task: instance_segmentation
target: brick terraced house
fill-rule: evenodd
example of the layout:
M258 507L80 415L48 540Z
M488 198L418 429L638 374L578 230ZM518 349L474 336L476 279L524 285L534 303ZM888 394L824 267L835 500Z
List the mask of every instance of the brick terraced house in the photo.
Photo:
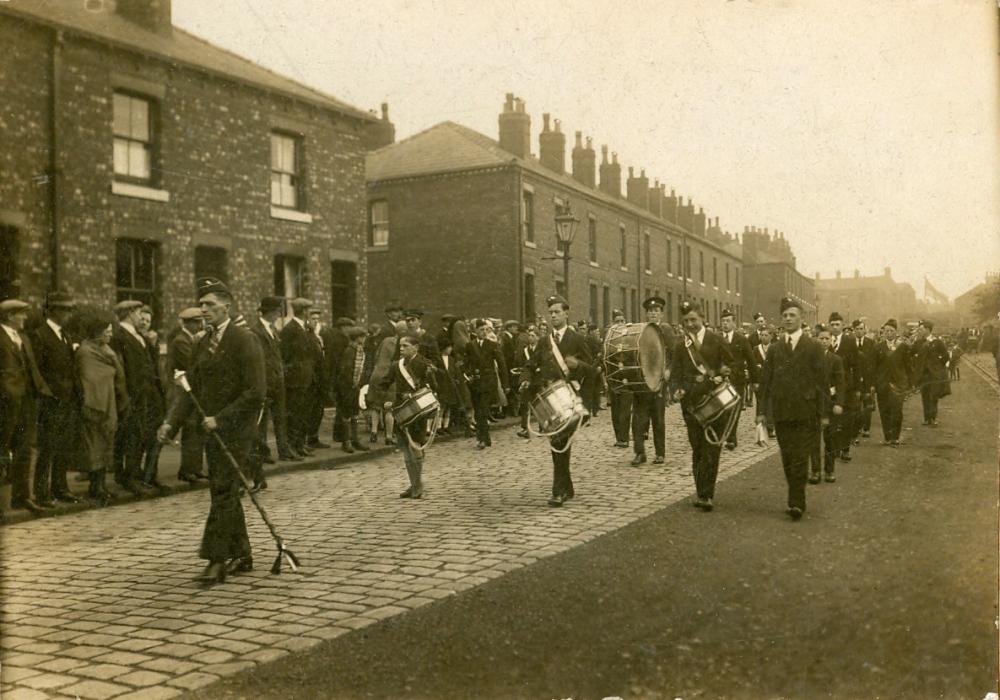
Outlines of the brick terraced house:
M309 295L331 315L355 314L366 293L364 156L367 150L394 140L385 105L380 118L270 71L172 26L170 0L12 0L0 4L0 95L0 298L15 294L37 303L50 288L64 288L81 300L110 307L117 299L134 298L150 303L156 312L155 325L169 325L178 310L192 303L197 276L214 275L231 282L240 312L251 312L262 294Z
M603 146L600 165L591 141L578 132L571 156L572 172L565 171L566 139L558 123L545 115L537 159L530 154L530 119L521 101L509 94L499 119L499 141L453 122L445 122L368 155L366 170L368 189L368 314L377 317L387 302L398 300L426 309L432 322L445 312L527 319L545 311L544 299L553 292L567 293L554 218L569 209L580 221L570 252L570 299L573 319L586 318L607 326L614 308L622 308L630 320L642 319L641 300L654 292L668 300L667 319L677 321L679 301L692 298L702 304L711 323L718 323L720 311L728 306L744 315L739 247L729 249L707 237L705 214L641 172L637 177L630 167L623 197L621 165Z

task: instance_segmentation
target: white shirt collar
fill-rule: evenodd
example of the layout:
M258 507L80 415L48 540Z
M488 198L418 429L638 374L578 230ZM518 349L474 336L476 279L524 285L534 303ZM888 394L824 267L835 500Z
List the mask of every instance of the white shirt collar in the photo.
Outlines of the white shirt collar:
M145 346L146 342L142 335L138 333L138 332L132 324L126 321L121 321L120 326L122 327Z
M696 335L696 338L699 344L703 344L707 330L708 329L703 325Z
M801 328L790 334L786 333L786 337L794 350L797 344L801 338L803 332Z
M46 319L46 322L48 325L55 333L60 340L64 340L61 327L51 319Z
M19 332L15 329L11 327L4 324L0 324L11 340L18 348L21 348L21 340Z
M230 319L227 318L221 325L216 328L214 332L217 337L221 340L224 333L230 323Z

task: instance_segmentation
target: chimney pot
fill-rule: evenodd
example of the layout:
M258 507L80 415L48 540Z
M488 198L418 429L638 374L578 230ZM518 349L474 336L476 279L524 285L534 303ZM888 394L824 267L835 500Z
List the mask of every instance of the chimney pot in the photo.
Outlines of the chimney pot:
M550 132L550 113L543 113L543 132Z
M387 102L381 102L381 117L383 121L388 121L389 117L389 106Z
M555 119L554 122L554 131L557 133L561 133L561 120L559 119Z
M575 131L575 147L582 148L582 131Z
M513 111L514 105L514 97L513 93L506 93L505 102L505 111Z
M592 145L592 138L588 136L586 139L586 148L589 150L593 150Z
M513 93L507 93L504 110L499 117L499 142L501 148L517 157L525 158L530 155L530 116L524 112L524 103L519 98L515 98Z
M629 178L633 178L634 176L634 169L633 165L628 167L628 172Z
M608 145L601 145L602 160L602 164L608 164Z
M645 177L645 170L643 167L640 171L640 177Z
M171 0L118 0L115 6L115 12L129 21L139 25L148 30L164 35L169 35L173 32Z
M618 164L618 155L615 151L612 154L612 163L617 164Z

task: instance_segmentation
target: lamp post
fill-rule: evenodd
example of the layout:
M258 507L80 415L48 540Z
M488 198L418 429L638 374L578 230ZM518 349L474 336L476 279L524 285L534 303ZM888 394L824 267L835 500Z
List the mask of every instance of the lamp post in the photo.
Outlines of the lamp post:
M564 282L565 294L568 302L570 297L569 277L570 247L575 236L576 230L580 220L567 207L563 212L555 216L556 233L558 240L562 245L562 251L564 274Z

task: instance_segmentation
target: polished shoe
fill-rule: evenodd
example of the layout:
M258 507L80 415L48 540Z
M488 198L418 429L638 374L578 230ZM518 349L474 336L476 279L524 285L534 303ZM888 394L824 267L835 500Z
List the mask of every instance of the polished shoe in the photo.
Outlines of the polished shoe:
M49 509L55 508L55 502L48 498L43 498L39 499L36 499L35 503L42 508Z
M476 448L478 450L483 450L487 448L487 444L481 441L477 443Z
M655 456L652 463L655 465L661 465L665 463L665 459L662 455L659 455Z
M694 506L700 509L704 509L707 505L708 499L698 496L693 503Z
M861 435L861 437L866 438L870 437L870 431L868 430L862 430Z
M852 461L852 457L849 452L849 451L844 450L840 455L840 459L845 462L849 462Z
M530 434L529 433L526 429L519 429L516 434L517 436L523 438L528 439L530 438Z
M326 443L316 440L318 441L313 441L308 444L308 447L315 450L320 449L326 449L330 448L330 445Z
M227 567L225 562L210 562L203 572L193 580L201 583L206 586L224 582L226 577Z
M902 443L898 440L895 440L891 441L891 446L895 448L898 448L901 444Z
M819 484L821 480L819 473L812 473L808 479L808 483L813 484Z
M299 462L303 460L303 457L291 452L284 453L278 453L278 459L282 461Z
M68 503L73 504L82 502L80 498L68 492L61 492L53 496L54 500L59 501L64 503Z
M833 474L825 474L824 478L824 482L825 481L829 483L833 483L836 482L836 476Z
M349 454L353 454L355 451L354 447L348 442L342 442L341 447L342 451Z
M275 464L275 459L269 455L261 458L262 463L265 464Z
M226 575L234 575L240 573L244 573L252 571L253 567L253 563L252 556L248 556L242 557L238 557L230 560L226 566Z
M796 521L801 519L803 515L803 510L798 507L789 507L786 512L792 520Z
M737 445L735 442L731 442L727 441L724 446L726 450L732 451L736 449Z
M646 455L644 453L640 453L635 455L631 461L631 466L638 466L642 464L646 463L647 459Z
M373 444L377 443L378 439L378 435L375 433L370 433L369 440L369 442Z
M354 440L350 443L355 451L365 452L370 451L368 447L359 441Z
M412 498L412 487L408 488L399 494L399 498L404 499L408 498Z
M703 504L700 508L705 512L711 512L714 507L713 499L709 497L704 499L703 500Z
M617 448L628 448L630 444L626 441L616 441L613 445Z
M565 495L559 494L551 497L548 501L548 505L552 507L561 507L565 503L566 499Z

